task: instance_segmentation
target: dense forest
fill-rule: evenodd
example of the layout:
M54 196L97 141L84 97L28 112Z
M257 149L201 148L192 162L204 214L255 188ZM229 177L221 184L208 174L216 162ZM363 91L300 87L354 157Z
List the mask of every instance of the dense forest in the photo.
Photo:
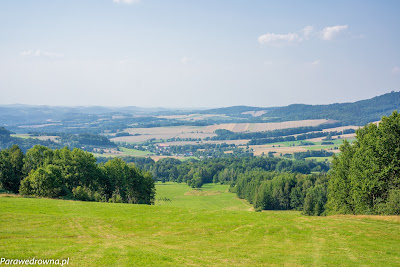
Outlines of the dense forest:
M290 209L302 210L305 215L321 215L325 213L325 207L327 195L327 185L328 177L326 174L312 175L306 175L298 173L288 172L281 173L273 172L251 171L249 172L241 173L238 177L236 185L232 191L236 192L239 198L245 199L254 206L255 210L292 210Z
M328 163L300 160L290 160L281 158L263 157L244 157L240 158L232 157L230 158L213 158L201 160L188 160L183 162L173 158L165 158L156 162L150 161L134 162L140 167L151 172L154 178L160 181L184 182L194 188L199 188L206 183L214 183L229 184L234 186L240 174L252 171L274 171L278 173L291 172L296 173L309 174L312 172L326 172L330 169Z
M263 116L272 117L277 117L283 120L293 120L316 119L331 119L340 121L342 125L356 125L363 126L368 123L380 120L381 117L390 115L393 110L400 110L400 92L392 92L366 100L359 101L352 103L339 103L327 105L313 105L295 104L284 107L281 107L270 111Z
M117 202L147 204L153 204L155 192L154 182L149 172L143 171L131 164L125 162L118 158L110 160L103 164L98 165L92 154L76 148L71 151L67 147L54 150L43 146L37 145L30 149L24 154L18 146L14 145L9 149L0 150L0 186L6 190L23 195L30 195L42 197L63 198L90 201Z

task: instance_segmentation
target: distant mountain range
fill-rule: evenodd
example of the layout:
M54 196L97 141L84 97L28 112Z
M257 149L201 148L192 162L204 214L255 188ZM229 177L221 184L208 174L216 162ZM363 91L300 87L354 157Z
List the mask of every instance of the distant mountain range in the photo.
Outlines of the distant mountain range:
M284 121L293 120L318 119L331 119L340 121L342 125L348 125L352 124L361 126L371 122L380 120L382 116L390 115L395 110L400 111L400 92L396 92L392 91L392 92L369 99L350 103L339 103L324 105L293 104L288 106L272 108L266 108L243 106L238 106L214 109L204 111L203 113L210 113L231 115L242 114L249 111L259 111L263 110L267 112L261 116L278 118Z
M49 120L61 120L69 117L74 114L92 115L115 114L137 114L137 115L168 111L168 109L162 108L142 108L133 106L127 107L114 107L92 106L85 107L85 106L70 107L58 106L40 106L30 105L14 104L12 105L0 105L0 125L8 124L12 124L18 121L19 123L36 121L39 122Z
M313 105L297 104L281 107L264 107L236 106L194 111L193 112L204 114L224 114L230 116L246 116L250 117L255 114L260 118L273 118L284 121L291 120L318 119L331 119L340 121L342 125L364 125L367 123L379 120L383 115L389 115L395 110L400 110L400 92L392 92L372 98L351 103L338 103L326 105ZM189 113L192 111L184 110L180 111L176 109L157 108L123 107L82 106L74 107L50 106L37 106L16 104L14 105L4 105L0 106L0 126L3 125L28 122L37 122L62 120L69 117L74 114L81 114L85 116L96 115L124 114L139 115L147 115L151 116L159 114L168 114Z

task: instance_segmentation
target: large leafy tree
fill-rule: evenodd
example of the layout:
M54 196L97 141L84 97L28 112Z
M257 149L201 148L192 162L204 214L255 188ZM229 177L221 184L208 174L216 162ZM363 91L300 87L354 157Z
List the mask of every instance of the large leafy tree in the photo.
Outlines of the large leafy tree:
M23 169L23 162L24 156L21 150L17 145L13 145L11 148L0 151L0 187L7 190L11 191L18 194L19 186L20 182L23 176L22 167Z
M336 213L372 214L381 213L394 213L388 210L388 200L391 206L396 200L396 193L400 188L400 114L395 110L389 117L383 117L379 125L374 124L370 124L356 131L356 139L351 146L347 141L342 145L340 149L342 153L338 156L334 158L332 168L332 177L329 184L328 205L331 212Z
M40 167L37 169L30 172L28 176L21 183L20 189L20 193L24 195L33 195L43 197L53 197L65 196L66 192L63 179L61 172L61 167L50 164L45 167Z

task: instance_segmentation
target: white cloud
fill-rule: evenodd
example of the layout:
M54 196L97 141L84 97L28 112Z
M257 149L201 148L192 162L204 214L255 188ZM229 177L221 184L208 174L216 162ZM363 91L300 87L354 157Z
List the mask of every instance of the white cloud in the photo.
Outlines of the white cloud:
M129 58L127 58L119 60L120 65L121 64L125 64L131 61L130 60Z
M20 55L23 56L30 56L34 54L34 51L32 50L27 50L20 52Z
M27 50L20 52L20 55L24 57L39 57L56 58L63 58L64 56L63 54L52 52L45 51L38 49L36 50Z
M268 33L258 37L258 42L261 44L272 44L291 43L301 41L301 39L297 33L280 34Z
M399 66L395 66L394 68L393 66L392 73L395 74L400 74L400 67Z
M307 26L305 27L301 30L301 31L303 35L304 40L305 39L309 39L309 38L313 31L314 30L312 26Z
M308 25L304 27L304 28L297 32L284 34L268 33L262 35L258 37L258 42L263 45L270 45L277 46L294 43L298 43L309 40L313 38L317 38L319 32L319 37L324 40L332 40L338 35L347 29L349 25L339 25L328 27L323 28L322 31L316 31L313 26Z
M312 62L311 61L311 65L319 65L320 64L320 60L318 59L316 60Z
M328 40L328 41L333 39L341 32L347 29L348 27L348 25L335 25L337 26L326 27L322 30L321 34L321 38L324 40Z
M141 2L141 0L113 0L113 3L122 4L133 4Z
M187 65L185 64L189 64L193 61L192 58L185 56L183 57L182 57L180 61L182 62L180 63Z
M310 37L313 31L314 30L312 26L306 26L298 33L277 34L273 33L267 33L262 35L258 37L258 42L263 45L267 44L272 45L279 45L291 43L301 42L304 40L308 40Z

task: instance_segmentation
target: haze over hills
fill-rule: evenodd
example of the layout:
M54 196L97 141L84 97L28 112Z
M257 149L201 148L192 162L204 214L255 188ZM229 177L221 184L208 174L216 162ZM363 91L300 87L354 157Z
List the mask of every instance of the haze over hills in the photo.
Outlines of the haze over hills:
M392 92L372 98L351 103L338 103L327 105L313 105L295 104L278 108L267 113L266 116L277 117L282 118L282 120L324 119L331 119L340 121L344 125L354 124L361 126L367 123L380 120L381 117L385 115L390 115L395 110L400 110L400 92L396 92L392 91Z
M367 123L379 120L382 116L391 114L392 110L400 110L400 92L393 92L371 98L351 103L337 103L326 105L315 105L297 104L281 107L266 107L236 106L202 110L186 110L161 108L121 107L83 106L73 107L51 106L37 106L16 104L14 105L4 105L0 106L0 125L15 125L23 123L39 123L63 120L67 120L78 117L88 120L93 116L95 117L119 115L134 116L148 116L186 114L220 114L235 117L230 119L241 119L250 118L257 112L258 122L265 122L273 120L278 121L300 120L311 119L330 119L339 121L343 125L363 125Z
M261 116L265 118L278 118L283 121L313 119L330 119L340 121L342 125L348 125L353 124L362 126L367 123L379 120L382 116L391 114L393 110L400 110L400 92L393 92L385 94L373 98L355 102L343 103L337 103L326 105L315 105L297 104L281 107L268 108L244 106L238 106L207 110L202 113L207 113L233 115L242 114L245 112L254 111L267 111Z

